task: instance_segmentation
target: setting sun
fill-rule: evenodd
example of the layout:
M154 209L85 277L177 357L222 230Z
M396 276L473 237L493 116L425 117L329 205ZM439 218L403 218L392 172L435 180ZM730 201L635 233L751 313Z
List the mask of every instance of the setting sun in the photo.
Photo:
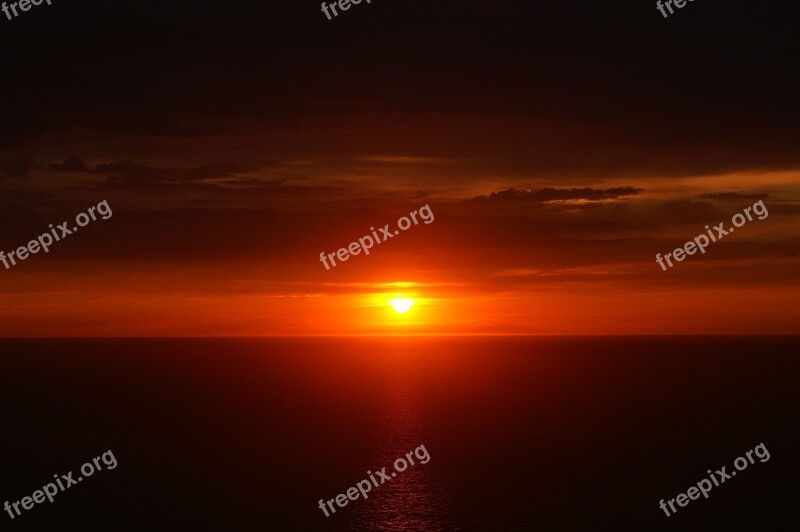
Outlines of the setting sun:
M403 298L396 298L389 300L390 306L398 313L403 314L409 311L413 303L413 299Z

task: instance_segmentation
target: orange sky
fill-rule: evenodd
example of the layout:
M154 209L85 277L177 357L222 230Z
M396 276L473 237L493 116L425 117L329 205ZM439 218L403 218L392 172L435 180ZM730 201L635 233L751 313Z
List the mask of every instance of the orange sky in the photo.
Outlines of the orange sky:
M157 17L135 4L114 6L114 15L87 5L58 8L59 17L26 17L7 25L0 38L9 50L0 97L0 250L7 253L105 199L114 213L8 270L0 266L0 337L369 334L569 334L798 333L800 194L800 80L794 19L770 8L769 24L753 24L749 6L726 5L725 23L714 10L694 9L691 16L664 20L652 6L518 2L501 7L427 2L399 6L388 2L328 22L315 6L294 2L222 11L215 5L160 5ZM421 224L329 271L318 259L426 204L436 213L434 223ZM760 200L770 212L664 272L654 260ZM398 292L417 299L408 315L394 314L386 302Z
M592 199L603 191L631 186L631 180L553 189L577 199L548 201L546 192L518 188L506 196L460 197L455 189L409 198L386 194L383 208L327 205L314 212L288 209L277 211L174 210L167 214L126 209L126 194L104 192L115 214L56 244L48 256L36 255L0 275L0 334L6 336L183 336L350 334L673 334L793 333L797 331L798 215L794 174L767 174L651 179L634 181L643 190L614 198ZM762 196L770 216L749 222L732 234L665 272L655 263L655 253L667 253L720 222L753 203ZM435 215L433 223L416 225L394 238L327 271L319 261L319 252L331 253L377 228L427 203ZM45 224L71 218L75 213L60 211L18 234L18 245L34 237ZM394 296L411 297L416 302L408 314L398 315L387 304ZM736 184L735 188L717 188L722 181ZM362 201L344 197L343 203Z

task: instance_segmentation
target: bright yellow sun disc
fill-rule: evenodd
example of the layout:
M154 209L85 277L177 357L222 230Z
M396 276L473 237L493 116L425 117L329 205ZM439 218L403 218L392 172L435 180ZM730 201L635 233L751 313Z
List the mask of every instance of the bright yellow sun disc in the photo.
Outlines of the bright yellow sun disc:
M398 313L402 314L408 312L411 307L413 303L413 299L401 298L389 299L389 303L394 310Z

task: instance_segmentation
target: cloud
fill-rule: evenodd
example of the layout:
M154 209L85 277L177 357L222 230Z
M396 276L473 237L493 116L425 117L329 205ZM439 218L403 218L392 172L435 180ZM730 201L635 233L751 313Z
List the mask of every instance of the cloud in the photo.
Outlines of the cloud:
M0 159L0 180L16 179L23 180L27 179L29 171L34 165L30 156L22 154L20 154L4 159Z
M43 200L54 197L54 194L47 192L38 190L16 189L11 189L9 190L3 190L2 194L3 202L8 205L17 204L28 204L36 202L40 202Z
M81 159L73 157L62 162L49 165L49 170L60 173L65 172L89 174L107 174L105 181L91 181L86 183L89 187L105 190L154 190L185 189L187 185L198 185L202 188L207 186L214 187L215 183L223 183L227 180L236 180L243 174L254 172L253 168L241 165L229 164L210 164L191 167L158 167L127 160L99 164L91 166Z
M471 201L497 205L542 204L546 203L583 200L588 201L597 201L615 199L626 196L638 195L643 189L627 186L605 189L583 188L559 189L547 187L540 189L525 189L511 188L501 191L475 197Z
M95 187L104 190L154 190L173 189L193 188L192 185L201 185L199 187L216 186L211 183L203 183L208 180L219 180L236 177L253 169L244 166L219 164L207 165L189 168L161 168L127 161L96 165L92 173L109 173L105 181L90 184Z
M87 166L84 160L73 157L72 156L61 163L53 163L48 166L48 168L51 172L64 173L62 172L83 173L91 173L92 169Z

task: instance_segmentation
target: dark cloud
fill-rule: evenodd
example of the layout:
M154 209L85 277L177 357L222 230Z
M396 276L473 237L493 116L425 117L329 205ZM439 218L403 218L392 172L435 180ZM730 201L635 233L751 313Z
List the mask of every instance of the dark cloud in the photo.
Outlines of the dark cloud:
M215 164L184 168L164 168L128 161L121 161L112 163L98 164L89 171L95 174L109 174L109 180L119 184L139 185L142 181L173 183L178 182L190 182L211 179L233 178L245 173L253 172L252 168L239 165L225 164Z
M89 166L84 160L73 157L62 162L49 165L49 171L60 173L107 174L106 180L89 182L85 184L92 188L107 190L130 190L134 191L151 190L189 190L193 188L216 187L214 184L202 183L207 180L218 180L222 183L229 181L234 184L240 182L239 176L253 172L253 168L241 165L229 164L212 164L193 167L158 167L126 160Z
M219 206L219 201L263 198L275 201L295 200L296 201L336 197L347 191L348 187L307 184L297 184L303 180L284 178L245 176L257 172L257 168L235 164L211 164L192 167L160 167L127 160L91 165L82 159L72 157L62 162L49 165L50 171L58 173L75 173L91 175L106 175L105 179L84 182L83 187L96 191L114 191L147 194L194 194L185 198L195 205L203 204L202 197L214 197L210 205ZM268 161L261 164L270 167L275 166L275 161Z
M35 167L31 157L27 155L20 154L0 160L0 181L14 179L24 180L28 178L29 171Z
M91 173L92 169L87 166L85 161L75 157L71 157L60 163L53 163L48 166L48 168L51 172L62 173L60 172L83 173Z
M583 188L559 189L547 187L539 189L521 189L513 188L476 197L469 201L494 205L526 205L577 200L596 201L614 199L626 196L638 195L643 189L627 186L605 189Z
M36 190L16 189L2 190L2 200L7 204L29 204L36 203L49 198L53 198L54 194L48 192Z

